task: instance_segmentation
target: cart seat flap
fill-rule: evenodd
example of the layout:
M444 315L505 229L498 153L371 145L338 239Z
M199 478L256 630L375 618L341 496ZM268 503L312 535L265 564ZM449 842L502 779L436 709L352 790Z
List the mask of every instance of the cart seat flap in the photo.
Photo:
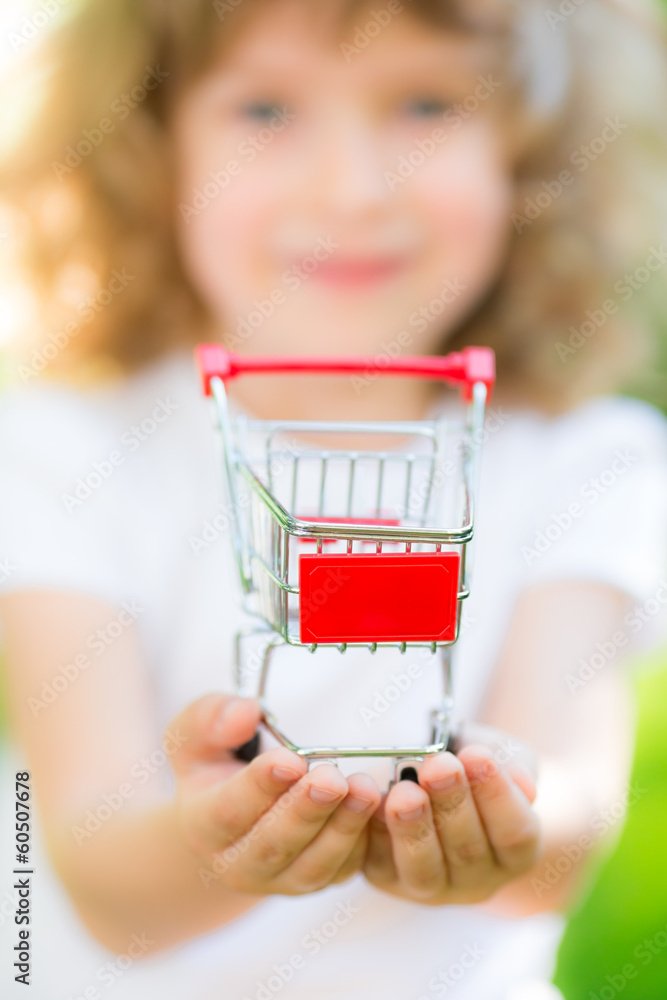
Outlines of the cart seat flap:
M404 642L451 642L455 640L460 561L459 552L415 553L302 554L299 558L300 615L300 641L304 643Z

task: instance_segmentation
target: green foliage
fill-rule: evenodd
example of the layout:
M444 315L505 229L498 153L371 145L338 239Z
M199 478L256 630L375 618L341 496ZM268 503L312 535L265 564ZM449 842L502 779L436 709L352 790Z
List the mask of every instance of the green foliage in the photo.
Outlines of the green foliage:
M568 1000L596 1000L620 994L624 1000L663 1000L667 993L667 793L667 730L665 715L667 700L667 667L641 672L636 681L639 715L638 735L631 784L638 790L646 789L630 807L625 827L617 849L604 866L591 893L570 920L560 951L556 981ZM631 966L637 974L624 975L624 966Z

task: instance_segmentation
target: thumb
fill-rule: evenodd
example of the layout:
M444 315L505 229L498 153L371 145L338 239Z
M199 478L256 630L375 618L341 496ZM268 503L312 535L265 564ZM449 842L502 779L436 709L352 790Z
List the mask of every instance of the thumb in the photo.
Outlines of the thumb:
M170 724L167 731L178 731L180 736L179 746L170 758L176 777L182 777L198 767L231 759L230 751L253 737L260 721L261 711L259 704L256 700L220 693L210 693L191 703Z

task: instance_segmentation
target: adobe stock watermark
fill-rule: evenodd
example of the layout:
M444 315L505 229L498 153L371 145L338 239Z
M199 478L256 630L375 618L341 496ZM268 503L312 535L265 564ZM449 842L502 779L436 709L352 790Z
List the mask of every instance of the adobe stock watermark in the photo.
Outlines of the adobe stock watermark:
M464 790L458 789L448 798L447 802L433 809L433 825L423 821L419 824L416 834L411 834L403 837L403 842L411 857L423 850L425 845L429 845L440 830L446 829L450 817L455 814L467 794ZM509 763L524 751L522 745L514 741L511 736L501 738L492 753L493 760L501 767ZM495 776L495 772L487 761L476 784L484 782Z
M539 899L560 882L563 877L568 874L597 843L599 839L603 837L624 820L629 806L640 800L649 790L635 782L627 787L621 798L608 807L598 810L589 821L588 826L590 832L581 834L575 843L562 846L561 853L554 862L545 863L540 876L531 878L531 887Z
M349 378L357 395L366 387L377 379L382 373L390 367L391 361L401 356L402 348L410 346L414 339L414 335L411 331L403 330L392 341L381 342L381 350L374 356L372 365L364 371L362 375L354 374Z
M131 934L125 952L116 955L98 968L95 974L95 982L76 994L68 996L67 1000L103 1000L107 990L111 989L118 981L132 966L139 959L148 954L149 950L155 943L145 932L140 934L135 932ZM105 993L101 991L100 986L104 987Z
M237 521L242 512L250 507L252 498L250 492L243 492L237 504L231 502L219 505L219 509L214 515L203 522L200 534L191 534L188 538L188 543L194 555L199 556L202 552L207 550L221 538Z
M307 625L314 613L328 603L330 597L336 595L350 578L349 573L344 572L342 567L328 569L319 573L317 577L320 585L309 589L307 597L300 596L299 615L301 626Z
M388 0L385 6L379 9L373 9L365 23L357 26L354 33L352 43L342 42L339 47L348 65L353 59L367 48L375 38L379 36L384 28L391 24L395 16L403 12L405 8L401 0Z
M487 953L477 942L466 945L459 955L458 959L445 969L440 971L430 979L427 985L430 996L422 995L417 1000L432 1000L432 996L440 997L446 996L449 991L456 988L456 985L462 981L468 971L476 967Z
M225 343L231 349L235 349L247 341L276 311L288 301L286 291L292 293L298 291L304 283L308 281L324 261L328 260L341 245L329 236L318 236L311 253L294 264L281 275L281 286L274 288L266 299L254 299L253 308L247 316L238 318L234 333L225 334Z
M177 730L173 732L167 730L159 747L133 764L129 770L128 780L123 782L114 790L103 794L99 803L86 811L81 825L72 825L70 831L78 847L88 840L104 826L135 794L138 788L142 787L164 766L167 761L189 738Z
M198 556L222 538L230 528L236 525L243 512L251 506L252 500L252 494L249 489L240 494L237 503L231 502L220 504L218 509L212 517L204 521L199 534L191 534L188 538L188 543L194 555ZM298 453L296 443L288 442L281 447L279 451L273 453L270 459L269 470L272 477L277 478L287 469L291 466Z
M298 972L305 968L308 958L316 955L361 911L350 899L338 903L329 919L318 926L312 928L301 938L300 945L301 951L296 951L283 963L273 965L271 974L264 980L257 980L253 993L244 995L243 1000L270 1000L282 991Z
M229 158L221 168L210 172L207 180L193 190L190 203L180 202L178 207L182 220L188 224L203 211L229 187L235 177L241 174L244 166L253 162L261 152L269 146L282 131L297 117L285 107L278 111L270 121L252 134L248 134L236 147L235 156Z
M218 16L219 20L223 21L227 14L235 13L245 0L214 0L213 4L213 8Z
M83 326L90 322L109 305L116 295L121 294L128 284L135 279L137 275L127 274L127 270L124 266L122 270L114 269L106 286L100 289L92 296L87 297L77 304L76 311L81 317L80 321L69 321L62 330L48 333L48 342L41 347L31 349L31 364L19 364L16 369L16 373L24 383L40 374L49 366L80 332Z
M557 10L548 9L544 11L544 15L548 23L552 30L556 30L559 25L565 22L585 4L587 0L561 0L558 6Z
M141 420L122 433L120 440L120 447L112 450L107 456L94 462L91 470L78 478L71 492L62 494L61 498L67 512L71 514L93 496L105 482L112 477L116 469L124 465L127 457L137 451L143 443L149 440L172 415L179 410L180 404L173 402L167 397L157 399L152 411Z
M393 191L412 177L418 169L426 163L448 139L450 132L456 131L478 110L482 103L489 99L503 85L490 74L486 76L478 76L478 83L473 93L467 96L463 102L456 103L443 114L442 118L446 128L436 126L425 139L418 139L410 153L399 156L395 169L384 171L384 178L390 190Z
M367 728L389 710L407 691L411 689L415 681L423 676L424 665L419 663L412 663L398 673L391 673L389 682L383 688L376 691L371 702L370 706L360 706L359 711L362 719Z
M27 703L34 718L57 701L65 691L105 653L128 629L132 627L144 610L135 600L129 600L122 603L116 616L108 622L89 633L84 642L85 649L76 654L69 662L60 665L54 675L49 679L42 682L38 696L28 696Z
M522 233L525 228L531 225L574 183L576 175L570 170L561 170L557 177L542 181L541 190L532 198L524 198L523 213L513 212L511 217L512 223L517 233ZM570 154L570 162L580 175L585 172L626 129L630 127L629 122L622 122L618 116L614 118L604 118L604 127L599 135L594 137L588 144L583 143Z
M9 581L18 568L8 557L6 557L0 560L0 587L5 583Z
M73 172L83 161L94 153L95 149L101 146L106 136L115 132L118 123L126 120L132 110L136 109L147 97L150 92L155 89L169 76L169 72L160 70L159 65L155 67L145 66L146 72L140 84L135 85L130 91L122 94L111 103L109 113L115 117L103 116L95 127L82 129L81 138L73 145L68 145L65 150L63 161L52 161L51 168L59 181Z
M520 552L526 565L530 566L547 553L575 523L585 516L586 510L597 503L639 460L639 456L633 455L626 449L618 448L609 466L596 476L592 477L584 483L578 493L586 505L578 501L571 501L565 510L552 513L549 522L541 529L536 532L532 545L523 544Z
M393 708L424 674L424 669L434 669L433 656L429 649L415 650L423 662L413 662L400 671L392 673L387 684L375 691L369 703L359 707L359 712L366 727L368 728ZM466 614L462 619L459 631L459 636L463 635L478 620Z
M295 794L291 791L286 791L262 818L261 826L255 824L247 833L225 848L215 853L209 867L199 866L198 875L203 885L207 889L229 871L246 853L256 840L261 840L285 810L289 809L296 799Z
M8 918L13 924L16 912L20 905L19 889L14 884L12 887L5 890L0 903L0 929L4 924ZM12 874L12 879L15 877Z
M381 343L379 352L374 356L372 364L360 374L353 374L350 378L355 394L359 395L368 385L373 383L380 375L390 367L391 361L401 356L403 348L407 347L414 341L414 333L407 329L399 332L396 337L389 341ZM448 306L452 305L469 286L461 281L457 276L446 280L439 292L427 303L414 310L409 316L407 323L417 332L424 332L430 324L443 314Z
M632 981L638 978L642 968L651 964L657 956L663 955L667 947L667 924L649 937L645 937L633 950L633 957L637 959L637 963L627 963L617 972L605 976L605 983L595 991L590 991L587 1000L614 1000L626 987ZM633 996L638 996L637 992L633 991Z
M613 289L618 298L607 298L599 308L586 311L586 318L579 327L569 326L570 336L566 343L556 342L555 349L560 360L564 363L587 343L598 331L604 327L610 317L619 311L619 298L623 304L629 302L633 295L649 282L656 272L662 270L667 262L667 251L663 244L659 247L650 247L648 255L643 264L639 266L631 273L627 273L613 285Z
M68 7L70 0L42 0L38 9L30 16L24 17L17 32L8 32L7 39L14 52L20 51L24 46L28 45L38 37L42 30L61 12L61 8Z
M627 613L623 621L625 628L617 630L608 639L595 643L595 649L588 658L579 658L576 671L565 674L565 682L569 691L573 694L585 687L595 676L617 657L620 651L628 647L632 636L637 634L667 607L667 581L662 579L653 595Z
M462 439L457 442L455 457L447 458L437 466L434 472L415 486L411 486L406 505L396 505L394 509L400 517L416 517L420 516L434 491L440 489L448 478L461 476L461 457L469 447L466 440ZM511 414L499 406L486 411L484 426L474 431L470 437L470 443L474 446L482 446L495 434L499 432L511 418Z
M524 199L523 214L517 212L512 214L511 220L517 233L520 233L534 222L574 183L576 174L565 168L554 178L542 181L540 191L533 197ZM614 118L608 117L604 119L604 127L599 135L586 144L583 144L571 153L569 160L579 174L585 172L629 126L617 116Z

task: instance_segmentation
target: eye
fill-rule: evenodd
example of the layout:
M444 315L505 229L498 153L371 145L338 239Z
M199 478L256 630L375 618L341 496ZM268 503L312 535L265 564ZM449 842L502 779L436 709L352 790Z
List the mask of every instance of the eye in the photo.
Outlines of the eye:
M253 101L243 105L240 111L241 116L251 121L261 123L269 123L281 113L284 109L286 105L275 102Z
M443 117L450 106L448 102L440 98L424 96L412 99L404 103L403 109L407 116L415 119L438 117Z

